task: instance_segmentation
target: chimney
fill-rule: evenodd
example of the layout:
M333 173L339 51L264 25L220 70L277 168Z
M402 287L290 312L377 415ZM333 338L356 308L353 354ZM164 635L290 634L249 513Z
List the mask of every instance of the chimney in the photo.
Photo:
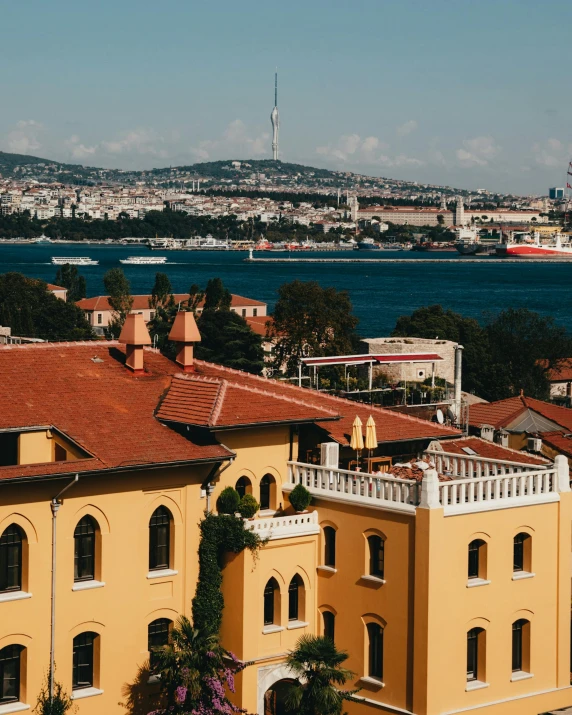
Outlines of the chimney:
M151 339L142 314L132 314L127 316L118 340L126 346L126 358L125 365L136 375L144 374L144 368L143 345L151 345Z
M192 312L179 311L176 316L171 330L169 335L169 339L177 344L177 350L176 361L182 368L184 372L190 372L194 371L193 360L193 346L195 342L201 342L201 337L194 316Z

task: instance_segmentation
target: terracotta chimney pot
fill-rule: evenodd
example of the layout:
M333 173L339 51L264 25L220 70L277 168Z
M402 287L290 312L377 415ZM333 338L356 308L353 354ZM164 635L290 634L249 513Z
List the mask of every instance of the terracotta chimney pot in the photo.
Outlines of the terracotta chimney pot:
M125 365L135 374L144 374L144 356L143 345L151 345L151 339L142 314L129 314L126 319L119 337L118 341L126 346L126 358Z
M176 316L171 330L169 335L169 339L177 344L177 350L176 361L182 368L184 372L190 372L194 371L194 366L193 347L195 342L201 342L201 337L194 316L192 312L179 311Z

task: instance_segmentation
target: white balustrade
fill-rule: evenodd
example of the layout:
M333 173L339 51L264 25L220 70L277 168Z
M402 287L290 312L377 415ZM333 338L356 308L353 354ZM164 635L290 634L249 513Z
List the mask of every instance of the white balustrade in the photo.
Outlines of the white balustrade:
M289 462L290 484L283 485L284 490L288 491L298 484L305 486L313 495L340 501L361 503L382 508L390 508L402 511L414 511L415 507L419 502L420 484L414 480L405 480L388 475L379 476L358 472L296 462Z
M300 536L319 534L318 515L318 511L311 512L287 516L276 516L251 520L245 520L244 525L246 529L252 531L257 534L263 539L267 539L272 540Z
M437 450L426 450L424 456L434 463L438 474L449 474L454 477L465 478L483 478L517 473L537 471L549 469L551 465L542 466L512 461L492 459L479 456L454 453Z
M466 478L439 483L440 502L446 513L461 513L508 507L528 503L540 503L558 499L557 478L555 469L515 473L498 476L483 477L474 479Z

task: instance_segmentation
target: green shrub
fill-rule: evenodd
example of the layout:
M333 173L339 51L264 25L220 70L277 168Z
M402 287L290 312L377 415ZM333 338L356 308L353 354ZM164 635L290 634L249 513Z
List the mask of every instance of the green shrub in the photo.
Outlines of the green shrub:
M239 510L240 502L240 497L237 491L233 488L229 486L222 491L217 500L217 511L221 514L228 514L233 515Z
M54 680L54 696L52 701L50 701L49 684L49 669L39 694L34 711L38 715L66 715L72 708L74 704L67 692L59 681Z
M291 504L297 512L301 512L305 511L311 502L312 496L308 490L301 484L299 484L291 491L289 499Z
M245 494L242 498L240 503L239 510L242 517L249 519L253 517L256 513L259 510L260 506L256 499L250 494Z

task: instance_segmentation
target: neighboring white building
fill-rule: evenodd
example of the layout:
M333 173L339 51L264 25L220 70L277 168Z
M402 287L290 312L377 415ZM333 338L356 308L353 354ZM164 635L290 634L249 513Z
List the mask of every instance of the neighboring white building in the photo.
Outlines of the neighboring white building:
M450 384L454 383L455 348L457 343L445 340L403 337L388 337L382 338L363 339L357 352L376 355L399 354L416 354L431 353L439 355L443 360L434 362L430 360L426 363L402 363L394 365L383 365L373 368L374 375L381 373L385 374L396 381L421 382L432 376L433 368L435 372L435 376L444 379Z

